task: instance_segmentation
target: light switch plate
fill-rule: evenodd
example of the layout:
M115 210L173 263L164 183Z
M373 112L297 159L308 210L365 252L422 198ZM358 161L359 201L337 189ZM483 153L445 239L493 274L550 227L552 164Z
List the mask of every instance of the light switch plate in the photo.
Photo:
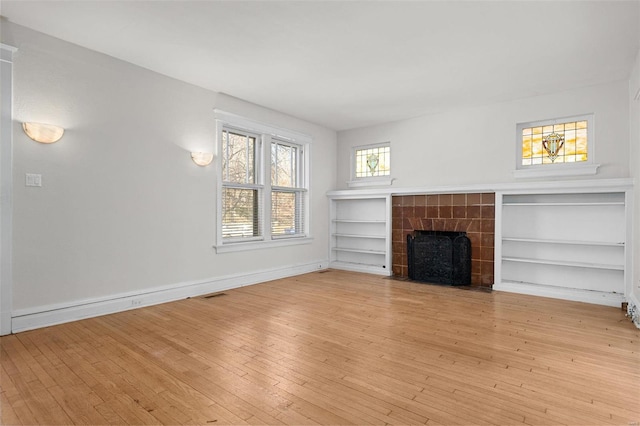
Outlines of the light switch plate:
M26 186L39 187L43 186L42 185L42 176L43 175L39 174L26 173Z

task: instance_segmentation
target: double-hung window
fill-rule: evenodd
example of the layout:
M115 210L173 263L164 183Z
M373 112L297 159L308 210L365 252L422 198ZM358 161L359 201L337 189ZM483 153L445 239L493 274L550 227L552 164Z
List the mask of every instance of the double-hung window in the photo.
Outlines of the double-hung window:
M221 141L222 147L222 238L227 241L243 241L260 239L263 234L261 217L263 209L261 201L264 188L260 181L260 165L261 137L258 135L233 129L223 128Z
M218 221L216 243L217 251L231 251L308 242L308 167L310 138L305 135L255 122L230 114L216 111L218 131Z
M271 146L271 233L273 238L277 238L300 235L304 235L304 218L306 190L301 172L302 158L304 151L302 146L272 138Z

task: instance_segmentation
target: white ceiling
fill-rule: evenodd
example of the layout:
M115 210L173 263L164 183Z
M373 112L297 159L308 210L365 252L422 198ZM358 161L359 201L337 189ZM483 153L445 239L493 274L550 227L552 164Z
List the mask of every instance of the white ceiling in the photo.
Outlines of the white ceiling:
M398 120L451 108L504 101L628 78L639 45L640 1L405 1L123 1L101 0L28 1L0 0L0 13L10 21L193 84L230 95L339 130Z

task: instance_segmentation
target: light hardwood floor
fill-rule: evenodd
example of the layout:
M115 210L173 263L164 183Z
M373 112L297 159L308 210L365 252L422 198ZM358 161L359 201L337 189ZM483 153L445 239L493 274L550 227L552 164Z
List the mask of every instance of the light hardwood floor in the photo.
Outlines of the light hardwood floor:
M13 335L1 338L1 424L387 424L598 424L637 424L640 420L640 334L620 309L498 292L491 293L420 284L358 273L330 270L227 291L221 297L195 298Z

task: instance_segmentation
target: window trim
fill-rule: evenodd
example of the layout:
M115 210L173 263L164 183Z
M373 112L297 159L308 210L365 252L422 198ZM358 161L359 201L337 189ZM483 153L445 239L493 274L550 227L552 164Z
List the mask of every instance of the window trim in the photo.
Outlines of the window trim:
M273 144L286 146L290 148L295 148L296 152L296 161L295 180L296 186L288 186L274 185L271 181L271 167L269 170L269 188L272 195L274 192L295 194L295 199L296 207L303 206L303 215L296 219L301 222L296 224L296 229L301 228L302 232L293 234L273 234L272 229L273 214L270 210L270 221L269 225L272 240L293 238L298 237L304 237L308 232L306 225L306 218L304 214L308 208L304 208L309 202L307 195L308 191L307 179L308 177L305 173L306 167L305 163L306 149L305 145L287 140L277 137L272 137L269 149L269 158L271 158L271 151ZM271 203L268 208L272 209L273 205Z
M550 119L527 122L517 123L516 130L515 170L513 172L514 178L532 178L595 175L600 165L595 163L595 147L596 143L595 132L595 118L593 113L562 117ZM587 155L587 161L572 163L522 165L522 131L524 128L558 124L573 121L587 121L588 136Z
M391 175L393 161L391 153L391 142L389 141L372 144L353 146L350 153L350 181L346 182L349 188L373 186L390 186L394 179ZM390 174L385 176L365 177L356 177L356 151L381 147L389 147L389 168Z
M262 200L262 195L264 191L263 172L263 165L261 160L263 140L262 135L256 133L226 126L222 128L220 136L220 149L219 153L221 174L220 173L221 191L221 200L224 193L224 189L230 189L256 191L258 195L258 218L264 217L264 208ZM233 182L225 181L224 169L221 164L225 161L224 155L225 149L225 138L222 136L226 133L228 138L230 133L235 133L245 137L254 139L253 182ZM264 237L264 230L263 225L258 219L258 235L248 236L241 236L222 238L225 243L243 242L252 241L261 241ZM221 201L220 216L220 225L222 230L222 207L224 202Z
M312 138L308 135L258 122L238 115L215 109L214 113L216 125L216 213L215 242L214 247L217 253L249 250L309 243L313 240L310 234L310 191L309 181L311 145ZM222 197L223 183L222 176L223 130L234 130L245 133L251 133L260 137L259 160L259 175L257 181L261 189L261 225L262 233L261 237L237 239L222 239ZM305 208L301 218L303 230L302 234L272 236L271 231L271 163L270 158L272 140L300 147L298 176L301 186L294 188L285 188L299 190L304 198Z

